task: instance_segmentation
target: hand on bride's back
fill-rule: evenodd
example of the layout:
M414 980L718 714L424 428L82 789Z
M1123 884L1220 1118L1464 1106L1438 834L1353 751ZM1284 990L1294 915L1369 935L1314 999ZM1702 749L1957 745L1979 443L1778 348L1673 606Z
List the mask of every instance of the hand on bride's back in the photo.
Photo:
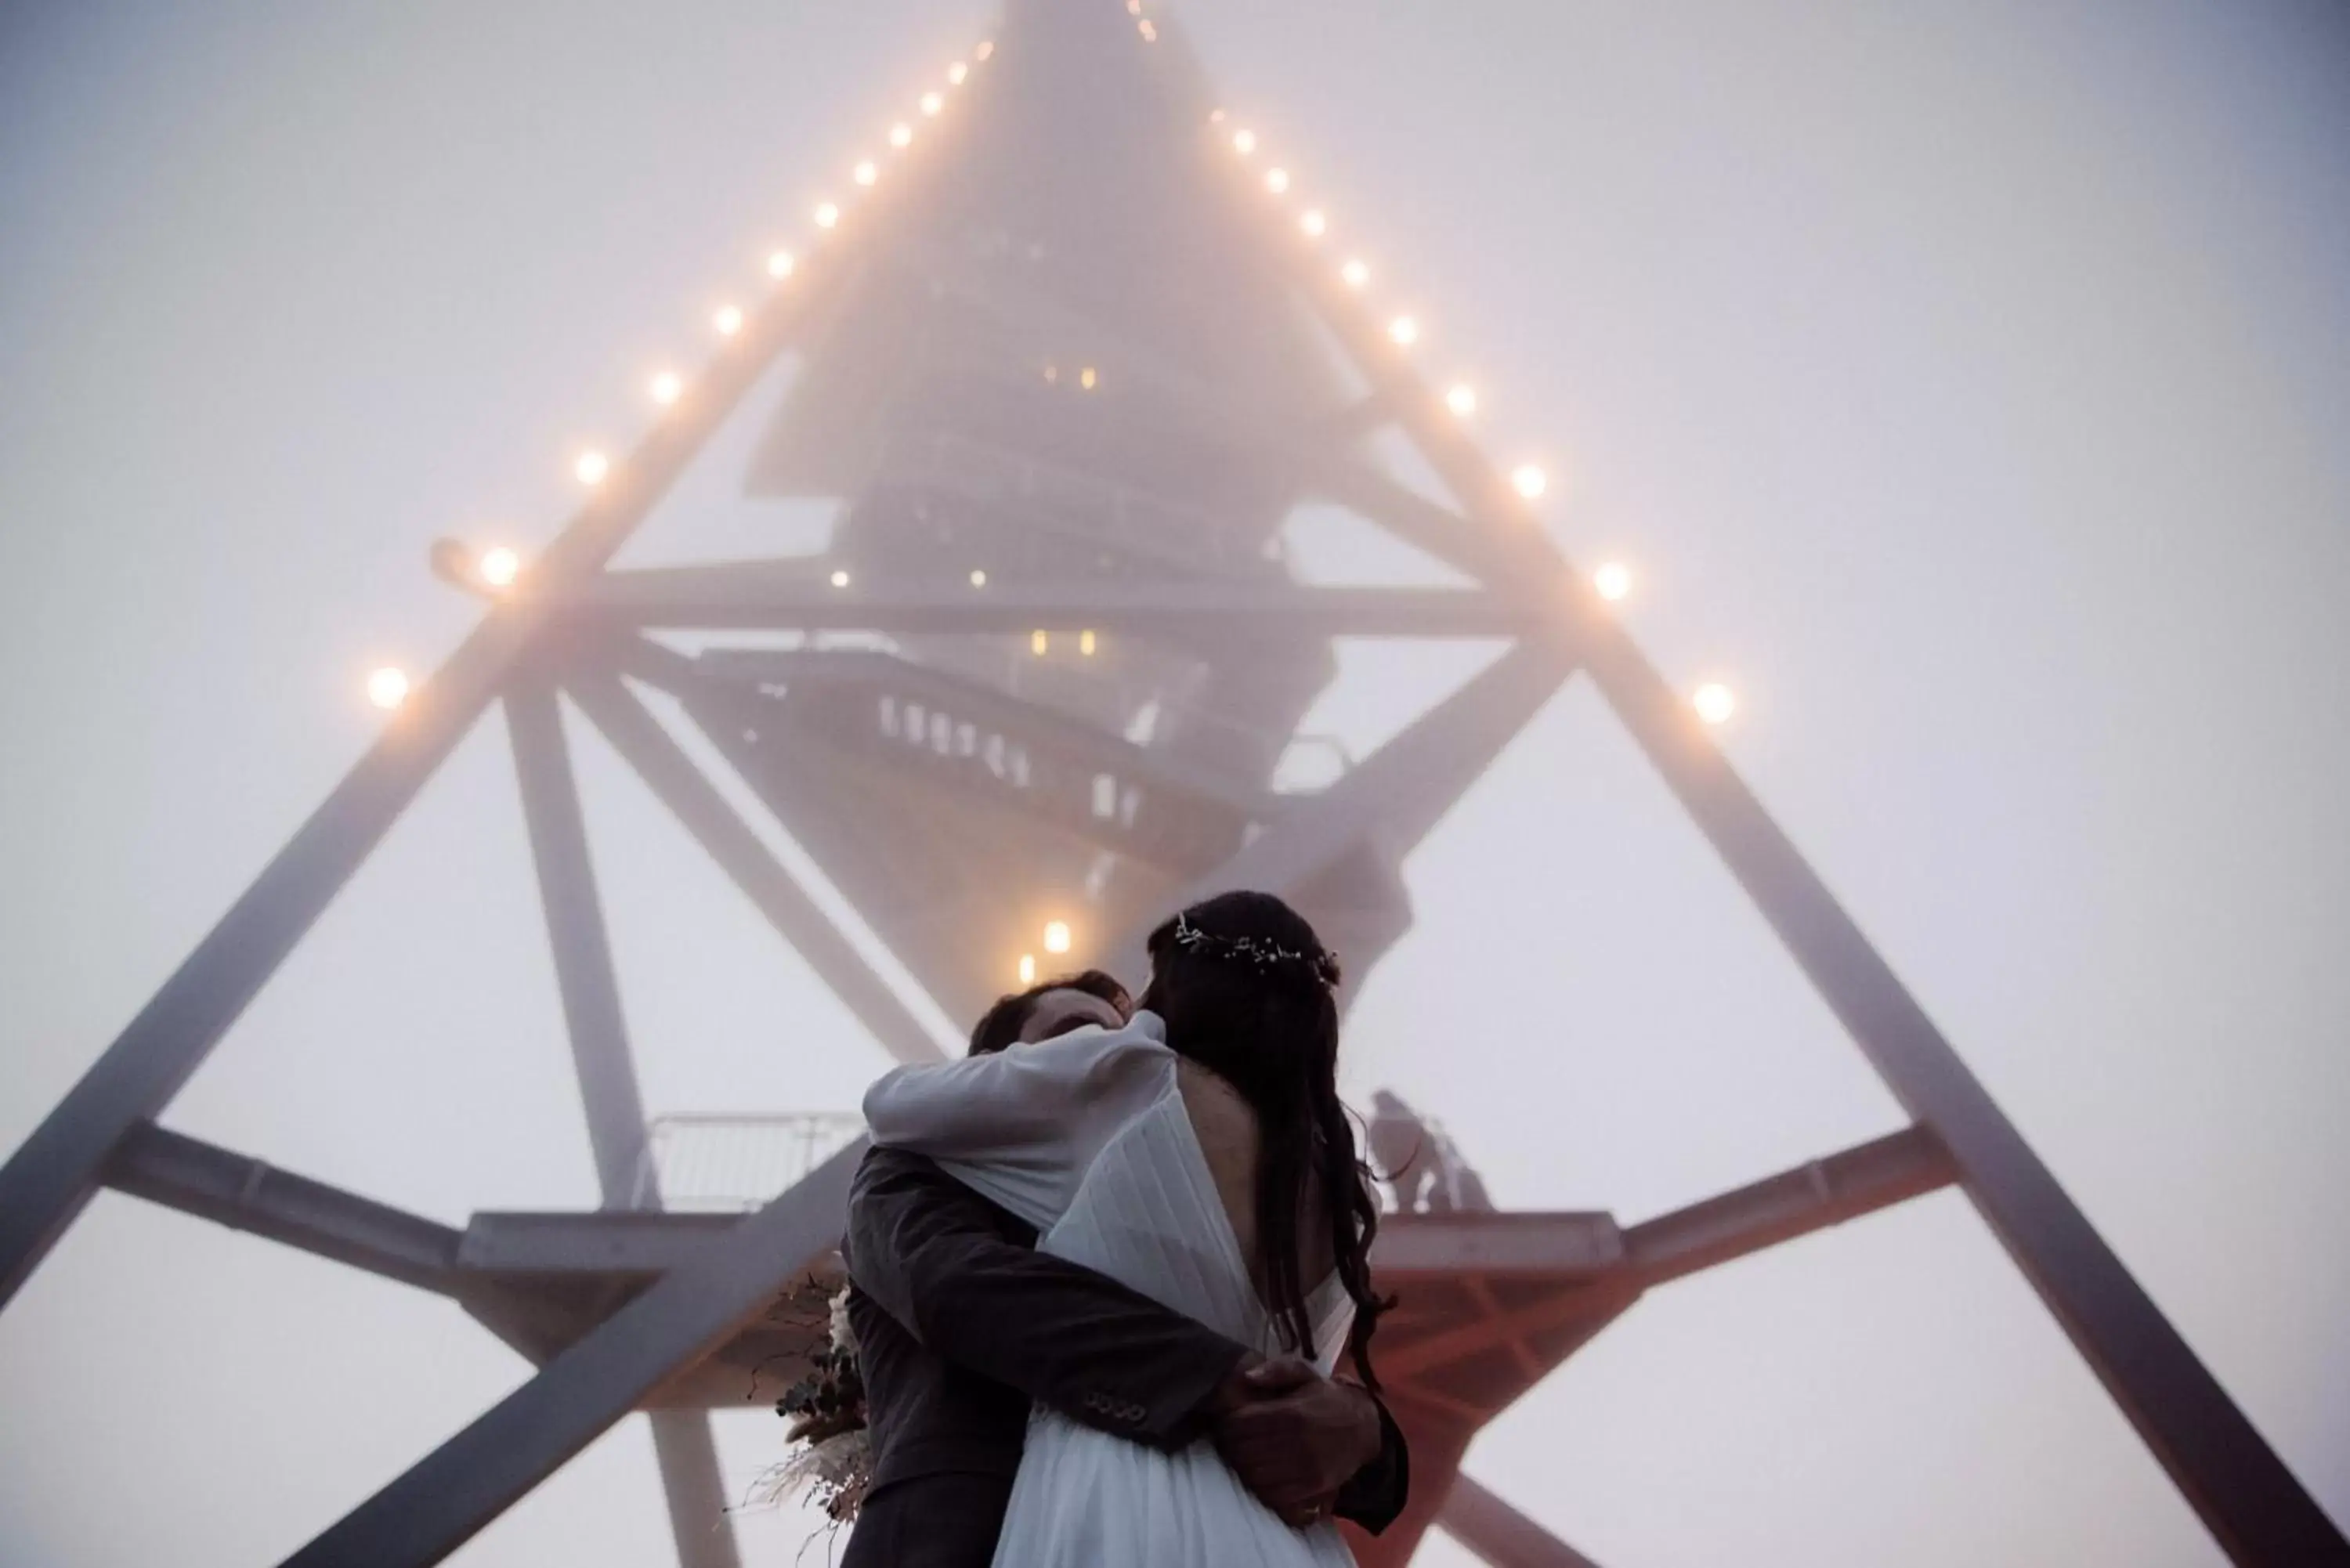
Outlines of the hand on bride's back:
M1376 1405L1361 1388L1326 1379L1300 1361L1259 1362L1237 1370L1218 1395L1211 1431L1223 1461L1252 1493L1291 1526L1302 1526L1326 1516L1340 1488L1379 1453L1381 1431Z

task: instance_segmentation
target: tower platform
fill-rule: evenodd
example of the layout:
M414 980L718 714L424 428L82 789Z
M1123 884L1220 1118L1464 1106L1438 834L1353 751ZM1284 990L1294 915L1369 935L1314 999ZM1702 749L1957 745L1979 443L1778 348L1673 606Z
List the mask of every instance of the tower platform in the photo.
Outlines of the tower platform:
M1462 1455L1474 1435L1636 1301L1643 1286L1616 1220L1604 1211L1400 1213L1384 1218L1373 1255L1376 1289L1398 1301L1381 1323L1375 1354L1388 1402L1412 1446L1415 1500L1403 1520L1376 1542L1357 1534L1352 1542L1365 1568L1405 1562L1450 1491ZM454 1293L466 1310L521 1353L542 1364L585 1335L644 1289L743 1222L736 1214L491 1212L474 1215L463 1231L453 1269ZM807 1369L807 1354L826 1342L828 1300L845 1279L836 1251L807 1260L790 1286L657 1389L642 1407L715 1409L769 1404Z
M1433 1181L1385 1191L1399 1207L1383 1217L1372 1256L1375 1290L1397 1299L1376 1343L1384 1395L1412 1448L1412 1497L1404 1515L1376 1541L1351 1532L1361 1568L1399 1568L1434 1522L1510 1568L1571 1568L1570 1550L1459 1472L1462 1457L1478 1432L1655 1286L1946 1187L1956 1170L1938 1139L1915 1126L1627 1227L1605 1211L1499 1211L1481 1206L1484 1192L1438 1128L1429 1128ZM667 1359L667 1374L641 1384L635 1407L656 1414L767 1406L801 1375L828 1334L828 1302L844 1279L836 1232L798 1257L771 1257L769 1217L806 1187L829 1185L827 1207L846 1202L846 1165L828 1158L804 1176L788 1169L764 1206L717 1211L478 1212L459 1231L151 1124L129 1138L105 1173L108 1187L452 1298L507 1344L542 1367L592 1336L644 1293L727 1257L763 1284L739 1296L744 1310L697 1319L699 1344ZM1371 1141L1407 1123L1408 1107L1383 1095ZM795 1137L800 1158L841 1152L823 1127Z

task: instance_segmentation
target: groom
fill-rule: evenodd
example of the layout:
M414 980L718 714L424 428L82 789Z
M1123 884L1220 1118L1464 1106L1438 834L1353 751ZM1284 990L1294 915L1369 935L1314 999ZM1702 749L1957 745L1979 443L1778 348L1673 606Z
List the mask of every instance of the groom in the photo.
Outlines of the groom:
M1334 1513L1377 1533L1401 1511L1408 1486L1408 1455L1398 1427L1376 1397L1351 1383L1326 1381L1299 1362L1265 1363L1239 1345L1102 1275L1034 1250L1035 1231L915 1155L880 1147L868 1153L854 1180L845 1249L854 1286L848 1309L866 1389L873 1461L871 1486L842 1560L842 1568L986 1568L1003 1524L1032 1401L1122 1438L1171 1450L1209 1437L1243 1485L1293 1525ZM998 1002L972 1031L974 1055L1053 1037L1086 1024L1121 1028L1133 1009L1123 987L1098 971L1045 982Z

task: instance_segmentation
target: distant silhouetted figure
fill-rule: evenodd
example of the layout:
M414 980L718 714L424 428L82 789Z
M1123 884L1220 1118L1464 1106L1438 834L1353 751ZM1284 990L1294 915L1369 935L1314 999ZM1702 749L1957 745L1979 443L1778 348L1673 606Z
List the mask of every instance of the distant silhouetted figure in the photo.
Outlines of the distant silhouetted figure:
M1373 1113L1367 1128L1367 1142L1374 1163L1393 1189L1399 1212L1489 1211L1493 1207L1479 1174L1467 1163L1448 1134L1421 1116L1397 1095L1382 1089L1374 1093Z

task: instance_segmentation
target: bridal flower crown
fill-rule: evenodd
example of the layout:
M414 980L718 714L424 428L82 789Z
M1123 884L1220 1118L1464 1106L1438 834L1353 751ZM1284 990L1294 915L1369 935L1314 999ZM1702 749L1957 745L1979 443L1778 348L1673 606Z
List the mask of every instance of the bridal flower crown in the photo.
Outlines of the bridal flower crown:
M1308 972L1325 987L1335 988L1340 983L1341 971L1336 954L1325 950L1309 952L1279 945L1267 939L1250 937L1222 937L1207 932L1191 923L1186 914L1178 913L1172 940L1179 948L1201 956L1249 961L1262 971L1278 968Z

